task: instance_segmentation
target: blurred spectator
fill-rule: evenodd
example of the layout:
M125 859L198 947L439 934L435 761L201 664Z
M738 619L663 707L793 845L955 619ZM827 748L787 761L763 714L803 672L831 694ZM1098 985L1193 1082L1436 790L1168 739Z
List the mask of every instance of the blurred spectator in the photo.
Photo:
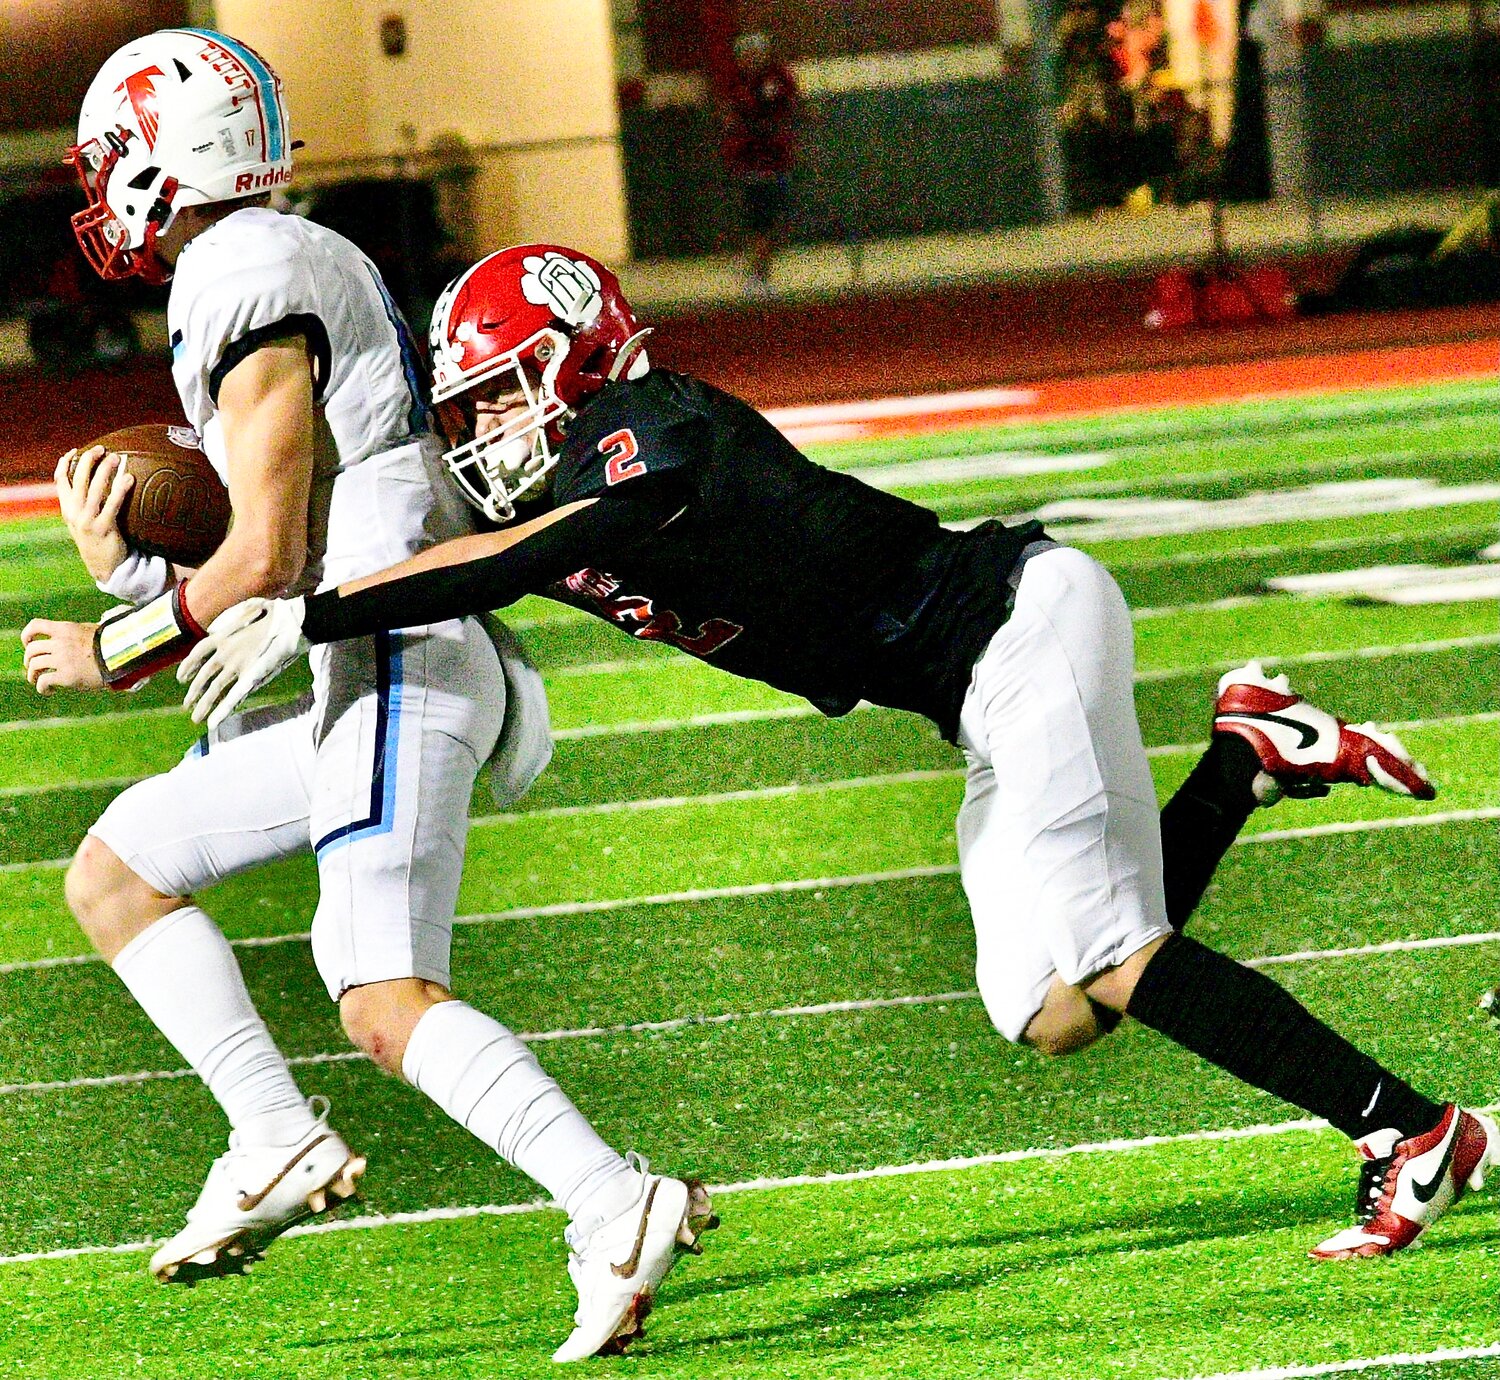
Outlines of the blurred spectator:
M1201 198L1214 153L1207 117L1172 79L1168 65L1167 30L1159 0L1068 0L1059 30L1064 95L1059 116L1069 166L1070 202L1076 212L1112 205L1145 206L1162 200L1183 203Z
M1251 0L1245 15L1243 33L1259 46L1263 77L1271 191L1276 198L1310 204L1316 191L1312 184L1313 163L1307 107L1307 54L1323 41L1323 0Z
M724 157L742 190L747 234L747 293L758 296L770 294L769 275L772 258L785 241L791 172L795 163L797 134L802 114L800 91L791 70L776 57L769 34L748 32L737 37L734 44L735 70L725 94Z
M1222 200L1236 202L1268 200L1272 193L1266 102L1266 81L1263 45L1254 23L1257 7L1254 0L1238 0L1239 16L1234 85L1234 100L1229 135L1224 157L1220 191Z

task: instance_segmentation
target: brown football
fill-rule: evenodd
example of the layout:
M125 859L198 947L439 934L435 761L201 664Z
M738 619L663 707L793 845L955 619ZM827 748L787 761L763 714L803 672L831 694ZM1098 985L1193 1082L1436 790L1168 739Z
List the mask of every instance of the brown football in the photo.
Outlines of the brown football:
M186 566L199 566L216 550L229 530L231 510L228 492L201 448L195 431L184 425L144 424L118 429L89 443L121 456L136 481L118 518L121 530L131 548Z

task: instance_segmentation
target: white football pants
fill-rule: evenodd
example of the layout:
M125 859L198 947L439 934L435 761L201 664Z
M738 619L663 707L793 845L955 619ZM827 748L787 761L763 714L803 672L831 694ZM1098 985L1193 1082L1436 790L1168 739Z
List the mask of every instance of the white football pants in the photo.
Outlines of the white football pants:
M184 896L257 865L313 849L318 861L319 899L311 927L314 959L333 999L351 987L395 978L420 977L448 987L451 926L459 888L472 787L479 768L494 749L506 711L505 684L494 644L476 620L464 619L313 648L314 693L297 704L237 716L199 744L171 771L132 786L114 800L91 830L134 872L165 896Z
M1077 985L1118 964L1157 937L1171 932L1165 912L1158 806L1133 704L1133 625L1115 581L1097 561L1077 550L1059 546L1030 558L1022 568L1013 615L996 633L978 663L961 712L958 740L968 763L966 793L957 821L961 879L972 910L977 940L977 983L992 1022L1009 1040L1018 1041L1040 1008L1054 975Z

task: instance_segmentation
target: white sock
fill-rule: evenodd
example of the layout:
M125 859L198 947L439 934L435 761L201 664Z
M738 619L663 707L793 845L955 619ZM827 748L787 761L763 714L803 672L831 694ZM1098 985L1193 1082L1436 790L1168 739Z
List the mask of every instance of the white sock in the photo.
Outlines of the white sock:
M242 1145L293 1145L315 1121L283 1058L252 1003L230 945L213 921L196 905L176 909L134 938L116 957L112 966L145 1013L201 1078L225 1112Z
M460 1001L446 1001L425 1011L411 1034L403 1059L404 1076L456 1121L544 1187L571 1218L575 1234L584 1235L628 1209L640 1196L641 1178L599 1135L521 1040L489 1016Z

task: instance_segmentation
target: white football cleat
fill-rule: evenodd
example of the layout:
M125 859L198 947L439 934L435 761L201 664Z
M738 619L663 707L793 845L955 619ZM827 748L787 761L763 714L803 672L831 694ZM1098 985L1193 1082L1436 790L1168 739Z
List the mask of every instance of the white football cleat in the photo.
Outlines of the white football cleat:
M1436 797L1435 786L1396 736L1369 723L1351 726L1292 692L1286 674L1267 678L1259 661L1252 661L1220 678L1214 710L1213 732L1238 734L1254 748L1263 766L1253 788L1260 804L1271 805L1283 795L1302 797L1326 795L1331 785L1346 783L1376 787L1425 801Z
M1309 1253L1316 1259L1340 1260L1392 1254L1411 1245L1423 1231L1446 1212L1466 1191L1482 1189L1487 1168L1500 1161L1500 1133L1489 1117L1448 1104L1437 1126L1422 1135L1401 1140L1399 1131L1389 1128L1373 1132L1355 1144L1363 1160L1356 1207L1360 1222L1322 1242Z
M680 1180L649 1174L647 1161L633 1154L626 1157L642 1176L641 1195L634 1205L578 1242L568 1233L571 1250L567 1268L579 1295L574 1330L553 1355L554 1362L573 1362L598 1354L617 1354L642 1334L642 1324L652 1305L655 1291L673 1265L679 1250L700 1254L699 1236L718 1225L705 1186L694 1180Z
M315 1096L309 1103L317 1122L299 1142L287 1147L239 1147L232 1132L229 1150L214 1161L198 1199L189 1212L185 1226L155 1252L148 1267L159 1282L192 1285L201 1279L243 1273L247 1265L261 1258L262 1250L286 1229L353 1196L367 1161L352 1153L346 1142L326 1124L329 1110L326 1100Z

